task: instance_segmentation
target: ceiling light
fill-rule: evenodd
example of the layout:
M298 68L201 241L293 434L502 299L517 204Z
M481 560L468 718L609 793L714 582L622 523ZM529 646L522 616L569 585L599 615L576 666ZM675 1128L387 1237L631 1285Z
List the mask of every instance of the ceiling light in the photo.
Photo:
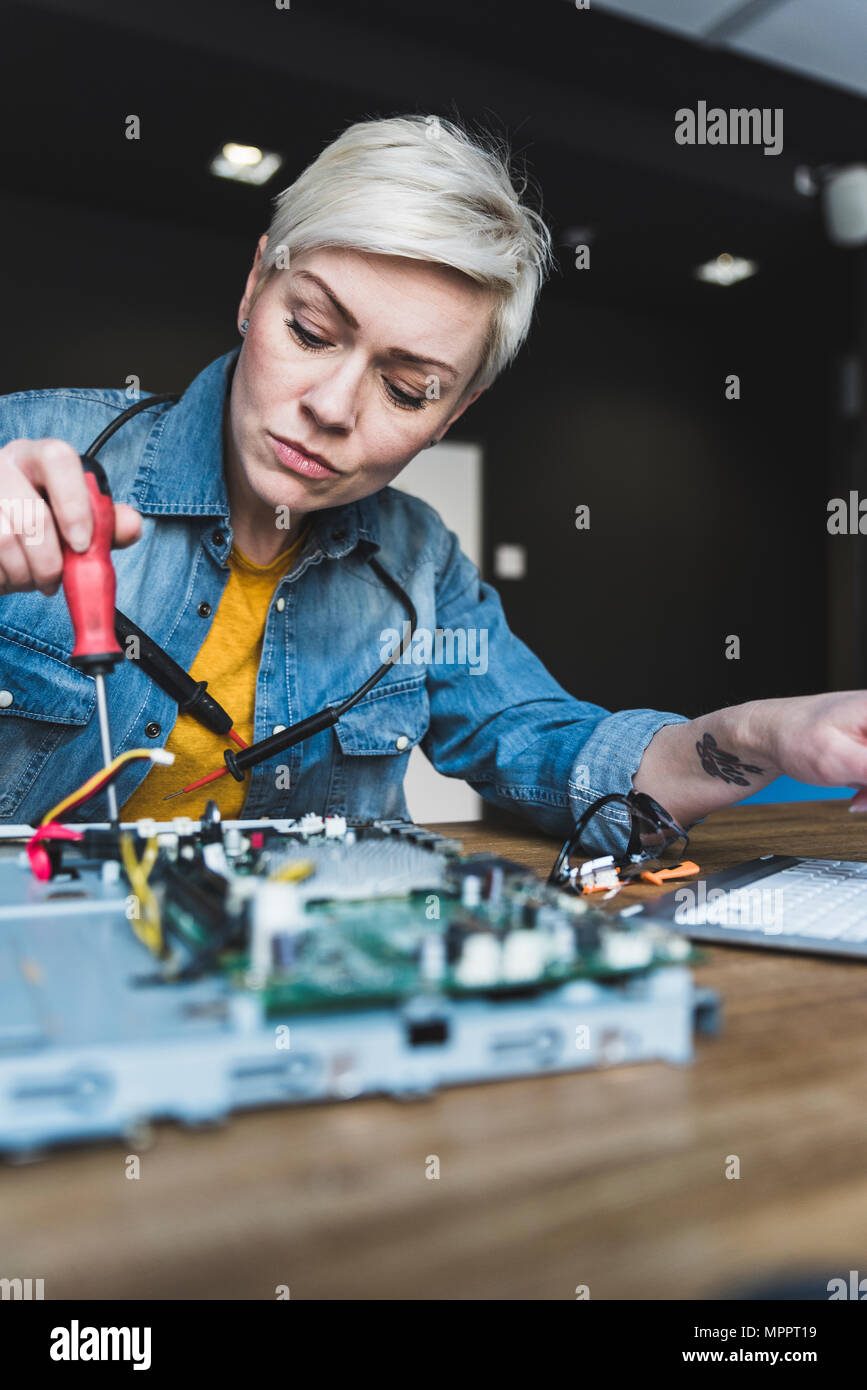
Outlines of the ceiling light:
M232 164L238 166L251 166L261 162L264 153L259 147L238 144L230 142L223 146L222 151L223 156Z
M588 245L594 240L595 230L589 226L569 226L563 233L558 244L566 248L574 249L581 245Z
M726 286L734 284L755 274L758 269L757 262L723 253L695 269L695 277L708 283Z
M264 151L256 146L227 142L216 156L210 162L210 171L217 176L247 183L259 185L267 181L282 165L282 157L275 153Z

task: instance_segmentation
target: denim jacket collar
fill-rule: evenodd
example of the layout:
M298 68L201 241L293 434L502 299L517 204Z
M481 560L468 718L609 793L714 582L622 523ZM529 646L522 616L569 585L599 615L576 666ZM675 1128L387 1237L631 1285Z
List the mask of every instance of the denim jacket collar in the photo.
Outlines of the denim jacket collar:
M144 515L220 517L228 524L230 513L223 469L223 414L227 394L241 348L237 347L208 365L189 385L176 404L163 407L149 438L132 488L126 500ZM351 552L361 542L376 550L380 545L377 509L370 498L312 513L318 547L330 558L338 558Z

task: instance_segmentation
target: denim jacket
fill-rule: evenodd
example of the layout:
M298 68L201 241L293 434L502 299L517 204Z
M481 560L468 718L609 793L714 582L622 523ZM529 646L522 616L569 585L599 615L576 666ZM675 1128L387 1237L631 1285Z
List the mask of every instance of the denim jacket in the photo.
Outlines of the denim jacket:
M439 772L467 780L484 798L526 815L542 830L565 837L589 802L608 791L628 791L645 748L657 729L687 717L648 709L610 712L569 695L507 626L498 594L486 584L437 513L422 501L388 487L360 501L314 513L305 546L290 573L277 586L267 615L255 697L255 740L343 700L373 672L405 629L406 609L366 561L371 553L409 594L417 612L417 631L405 657L339 723L249 772L243 817L299 816L308 811L363 819L407 817L403 786L409 751L419 743ZM236 348L205 367L176 404L157 404L127 421L99 452L115 500L132 504L144 517L141 539L114 554L118 606L188 671L207 633L227 581L232 529L223 472L222 411L238 352ZM33 824L102 765L94 680L68 663L74 636L62 588L50 599L37 592L0 596L0 821ZM61 437L81 452L132 400L120 389L46 389L0 396L0 445L17 438ZM164 745L177 716L177 705L131 660L124 660L105 678L114 752ZM151 766L142 761L128 765L116 781L119 806L134 792ZM621 849L627 836L623 814L612 810L604 851ZM64 819L75 821L106 819L104 792Z

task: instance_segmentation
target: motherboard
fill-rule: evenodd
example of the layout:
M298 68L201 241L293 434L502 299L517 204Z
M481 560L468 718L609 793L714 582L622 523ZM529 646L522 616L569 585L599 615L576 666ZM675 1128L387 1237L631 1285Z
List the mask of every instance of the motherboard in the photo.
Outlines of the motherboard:
M50 841L50 877L35 877L24 848L30 827L0 827L0 1151L21 1153L61 1142L132 1134L145 1121L169 1118L192 1124L213 1122L242 1107L355 1098L373 1093L416 1098L440 1087L651 1060L690 1061L695 1029L715 1030L715 996L695 986L689 967L693 949L684 937L544 884L527 868L492 854L464 854L460 843L403 821L349 825L342 817L222 822L212 802L202 820L76 826L76 839Z

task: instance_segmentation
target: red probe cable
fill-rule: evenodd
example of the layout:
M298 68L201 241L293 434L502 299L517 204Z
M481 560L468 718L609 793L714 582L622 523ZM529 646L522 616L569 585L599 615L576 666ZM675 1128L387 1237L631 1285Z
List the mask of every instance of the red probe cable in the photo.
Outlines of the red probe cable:
M191 792L218 779L227 773L228 769L224 766L208 774L195 782L184 787L178 791L167 795L164 799L172 799L183 794ZM229 729L229 736L242 748L249 747L234 729Z

